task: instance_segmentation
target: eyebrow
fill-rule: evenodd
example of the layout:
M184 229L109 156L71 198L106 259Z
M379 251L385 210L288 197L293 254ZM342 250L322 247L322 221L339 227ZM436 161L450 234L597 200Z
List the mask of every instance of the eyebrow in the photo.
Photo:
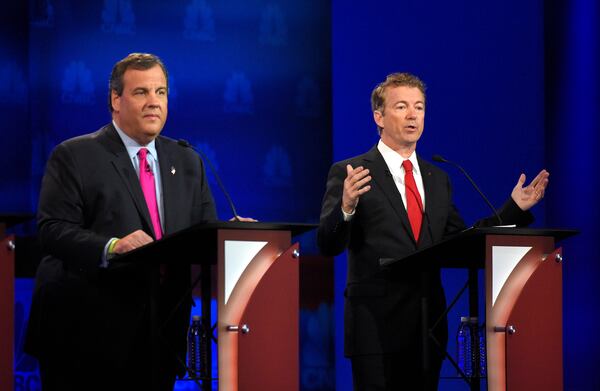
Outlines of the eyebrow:
M408 106L409 102L405 100L400 100L395 102L394 101L393 105L396 105L400 103L407 104ZM420 100L413 103L416 105L417 104L425 104L425 102Z
M144 92L149 91L149 88L145 87L137 87L132 90L134 92L138 91L142 91ZM160 86L155 89L156 91L161 90L167 90L167 87L165 86Z

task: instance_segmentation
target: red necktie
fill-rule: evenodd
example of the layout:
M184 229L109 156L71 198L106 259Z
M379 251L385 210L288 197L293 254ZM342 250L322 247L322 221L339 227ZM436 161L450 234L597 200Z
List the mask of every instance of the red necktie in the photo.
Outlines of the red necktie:
M420 197L413 174L413 166L410 160L404 160L402 164L405 171L405 176L404 180L407 205L407 210L410 223L416 241L418 241L422 222L422 216L423 210L421 197Z
M139 168L140 182L150 215L155 235L156 241L162 237L162 231L156 195L155 182L153 173L147 161L147 154L148 150L145 148L141 148L138 153L139 161Z

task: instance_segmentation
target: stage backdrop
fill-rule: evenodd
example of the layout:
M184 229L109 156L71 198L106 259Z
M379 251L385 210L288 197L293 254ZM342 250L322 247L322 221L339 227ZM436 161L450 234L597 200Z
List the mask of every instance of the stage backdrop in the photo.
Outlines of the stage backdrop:
M600 376L597 369L600 365L600 336L596 327L600 322L600 285L598 281L600 274L600 257L598 253L600 210L597 205L600 195L600 176L597 172L599 166L597 158L600 145L600 3L596 0L561 0L547 5L545 25L546 101L546 131L547 136L546 161L553 175L553 189L548 198L548 225L553 226L577 227L582 233L565 244L564 304L564 338L565 390L600 390Z

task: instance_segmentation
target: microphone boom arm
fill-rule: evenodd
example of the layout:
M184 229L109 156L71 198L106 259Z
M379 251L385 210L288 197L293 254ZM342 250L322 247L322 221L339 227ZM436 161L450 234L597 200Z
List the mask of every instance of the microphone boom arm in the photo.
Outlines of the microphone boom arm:
M176 142L180 145L184 147L189 148L197 152L208 166L216 180L218 185L225 196L229 204L234 216L235 221L239 221L238 215L232 200L229 194L226 190L220 178L211 162L203 152L192 145L186 140L181 139Z
M479 188L474 181L466 171L458 164L452 161L446 159L439 155L434 155L433 158L434 161L443 163L447 163L452 165L459 169L468 180L474 188L480 195L485 202L492 211L497 219L500 225L502 225L502 220L497 211L488 199L484 194Z

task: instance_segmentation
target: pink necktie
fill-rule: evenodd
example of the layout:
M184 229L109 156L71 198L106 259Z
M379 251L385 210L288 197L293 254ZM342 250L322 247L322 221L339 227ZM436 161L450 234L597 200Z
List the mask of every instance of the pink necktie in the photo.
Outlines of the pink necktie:
M147 161L147 154L148 150L145 148L141 148L138 153L139 161L139 168L140 182L150 215L155 235L156 241L162 237L162 231L156 195L154 176L152 170Z
M413 166L410 160L404 160L402 164L405 171L405 185L407 205L407 210L410 223L416 241L418 241L422 222L422 201L419 193L416 184L413 174Z

